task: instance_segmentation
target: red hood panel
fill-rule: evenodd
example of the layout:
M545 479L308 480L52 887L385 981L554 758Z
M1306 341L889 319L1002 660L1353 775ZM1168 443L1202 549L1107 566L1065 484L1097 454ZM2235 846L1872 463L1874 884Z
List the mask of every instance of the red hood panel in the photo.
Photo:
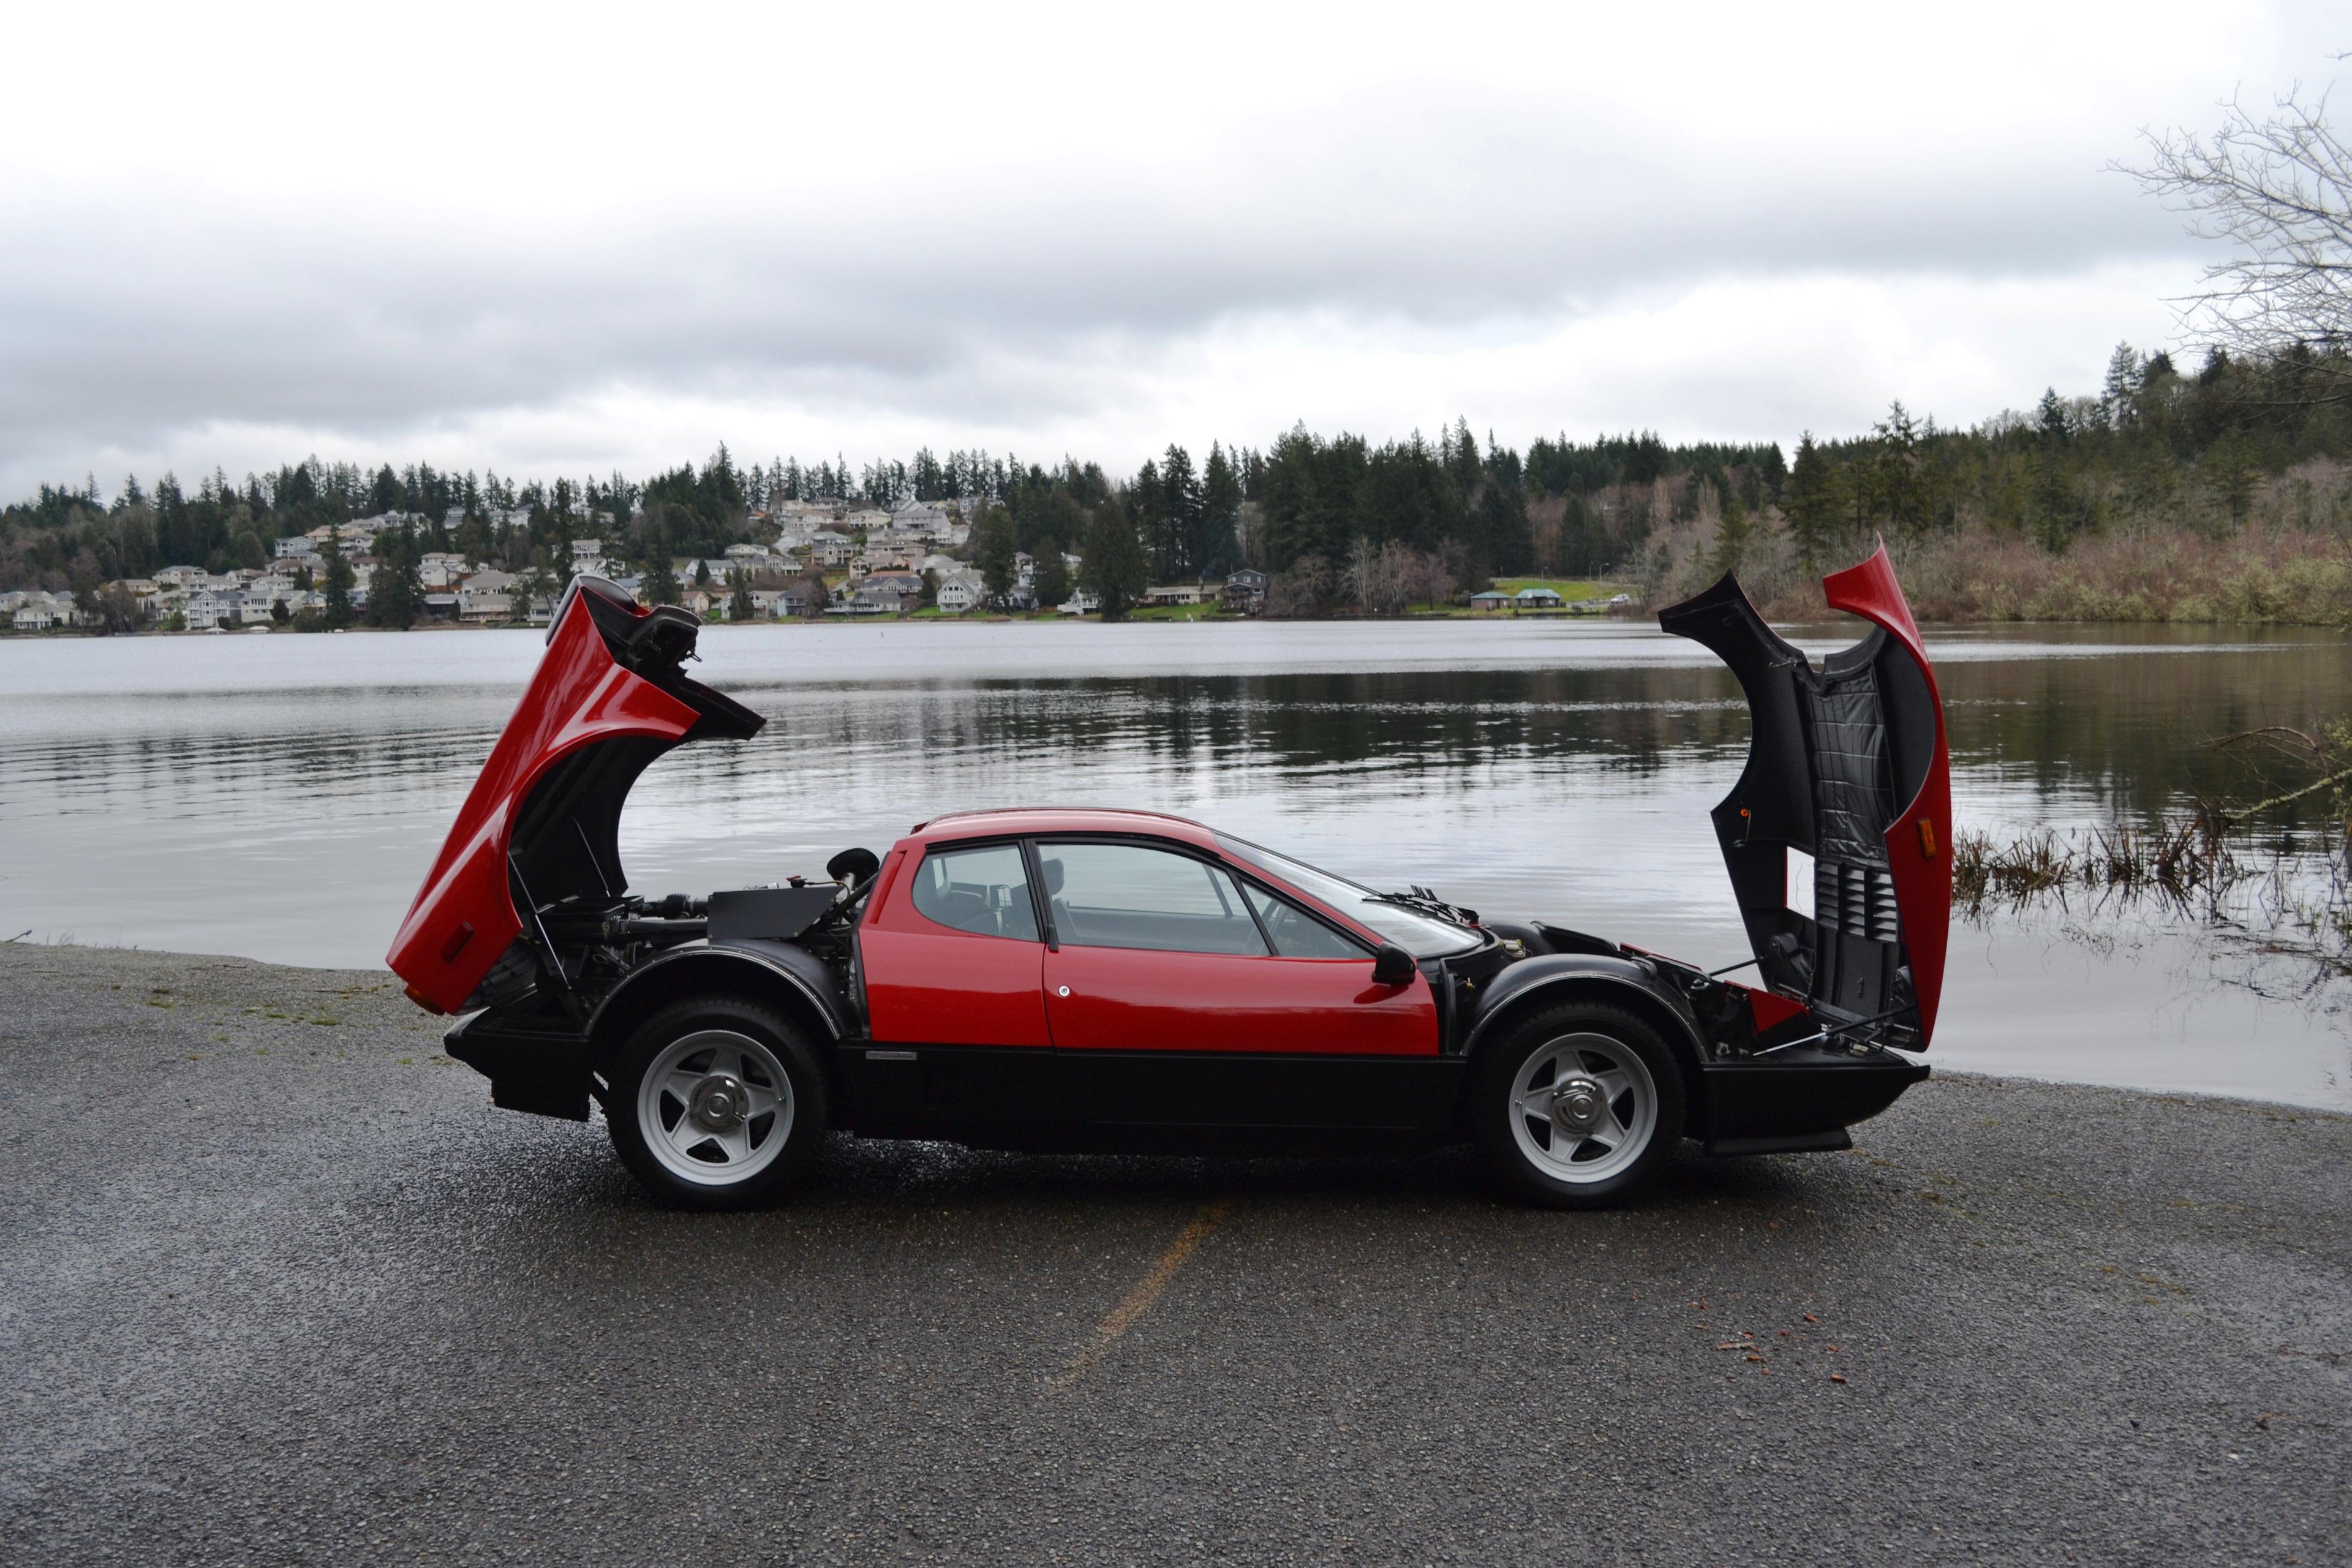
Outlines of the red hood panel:
M585 595L573 594L527 689L467 798L387 956L388 965L423 1003L445 1012L457 1012L522 928L509 889L508 854L518 815L533 786L551 766L584 746L623 736L670 742L682 741L698 718L695 709L618 664L593 623Z
M1732 575L1660 614L1661 627L1711 647L1739 679L1751 716L1749 756L1739 781L1710 814L1760 972L1771 990L1836 1019L1896 1035L1895 1043L1924 1049L1934 1029L1946 963L1951 882L1948 754L1940 694L1914 620L1883 547L1868 560L1823 581L1830 605L1874 623L1868 637L1815 665L1764 622ZM1789 904L1787 877L1790 850L1814 858L1812 913L1803 915Z
M1885 831L1885 839L1920 1021L1920 1043L1924 1047L1933 1034L1947 960L1952 889L1950 780L1948 739L1939 687L1906 601L1883 544L1868 560L1822 580L1829 605L1880 626L1910 654L1932 700L1934 733L1932 757L1917 793Z

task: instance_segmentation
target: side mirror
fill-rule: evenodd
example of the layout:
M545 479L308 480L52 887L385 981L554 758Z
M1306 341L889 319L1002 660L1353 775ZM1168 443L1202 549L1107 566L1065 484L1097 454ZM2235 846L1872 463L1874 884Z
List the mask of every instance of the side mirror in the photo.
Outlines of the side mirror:
M1392 943L1383 945L1376 952L1371 977L1375 984L1386 986L1402 986L1410 984L1418 974L1417 965L1410 954L1402 948Z

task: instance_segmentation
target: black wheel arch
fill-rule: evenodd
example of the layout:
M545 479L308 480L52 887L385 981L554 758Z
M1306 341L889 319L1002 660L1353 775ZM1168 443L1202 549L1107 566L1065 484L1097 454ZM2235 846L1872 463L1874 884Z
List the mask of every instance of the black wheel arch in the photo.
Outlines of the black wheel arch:
M1648 1023L1666 1044L1684 1074L1686 1136L1702 1136L1708 1121L1704 1045L1696 1024L1671 987L1645 967L1630 959L1579 954L1529 957L1498 973L1464 1041L1461 1054L1475 1059L1480 1051L1512 1033L1518 1021L1542 1009L1575 1001L1618 1007Z
M848 1032L841 1003L833 994L832 976L821 959L788 943L763 942L674 949L636 969L604 997L584 1029L592 1067L607 1077L615 1056L640 1023L671 1003L698 994L740 996L769 1005L809 1034L828 1073L836 1103L842 1099L835 1045Z

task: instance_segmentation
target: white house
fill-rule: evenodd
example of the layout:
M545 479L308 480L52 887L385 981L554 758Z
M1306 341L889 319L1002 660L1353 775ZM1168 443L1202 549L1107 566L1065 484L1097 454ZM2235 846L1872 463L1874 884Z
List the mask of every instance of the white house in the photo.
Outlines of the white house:
M979 606L984 600L984 584L978 574L968 572L961 572L941 581L937 592L936 604L941 614L965 614Z
M1083 590L1075 590L1057 608L1057 613L1073 616L1097 612L1101 606L1097 596Z
M239 620L239 601L242 595L216 592L208 588L191 595L184 606L185 624L190 630L209 631L226 622L234 624Z
M457 614L459 620L500 623L512 619L520 579L514 574L487 569L468 576L457 588Z
M908 531L928 537L944 533L951 522L947 512L934 502L909 500L901 504L893 511L891 526L895 529Z
M318 553L319 542L312 540L307 533L277 538L273 547L273 557L282 560L294 558L315 559Z
M457 616L460 620L489 624L502 624L513 618L513 595L505 591L477 588L468 584L457 590Z
M425 586L430 589L445 589L454 587L465 574L467 563L462 553L451 552L425 552L420 558L420 575Z

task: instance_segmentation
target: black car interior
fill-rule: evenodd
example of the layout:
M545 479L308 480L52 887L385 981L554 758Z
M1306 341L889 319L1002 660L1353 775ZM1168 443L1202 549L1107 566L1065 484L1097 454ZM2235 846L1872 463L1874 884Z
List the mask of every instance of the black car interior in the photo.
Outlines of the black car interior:
M1190 857L1137 845L1038 845L1038 866L1055 939L1068 945L1248 956L1276 955L1293 958L1360 959L1367 955L1360 946L1305 910L1255 885L1242 886L1226 869ZM932 850L917 869L913 904L929 920L961 932L1039 941L1024 860L1013 844Z

